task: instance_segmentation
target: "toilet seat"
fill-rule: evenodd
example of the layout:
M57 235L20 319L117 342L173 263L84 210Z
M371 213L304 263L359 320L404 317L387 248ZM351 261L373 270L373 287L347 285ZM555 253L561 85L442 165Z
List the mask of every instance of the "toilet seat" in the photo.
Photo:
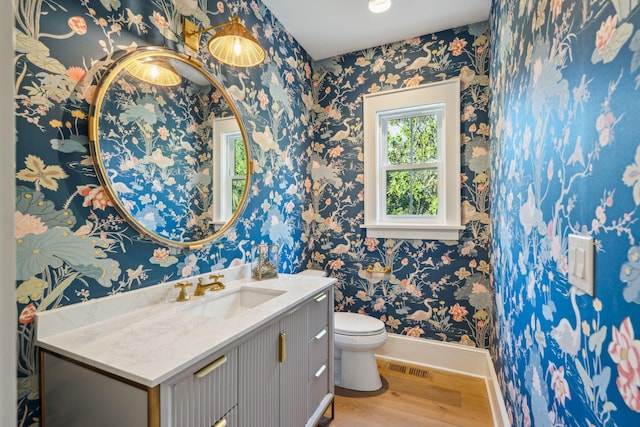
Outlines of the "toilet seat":
M336 312L334 315L334 329L336 334L347 336L372 336L387 332L386 331L384 324L381 320L369 316L356 313L342 312Z

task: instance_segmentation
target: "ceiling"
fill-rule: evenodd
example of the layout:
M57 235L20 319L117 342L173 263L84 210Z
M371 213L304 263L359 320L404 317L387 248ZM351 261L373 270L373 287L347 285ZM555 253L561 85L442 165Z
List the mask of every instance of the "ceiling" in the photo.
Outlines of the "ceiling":
M386 13L374 14L368 10L368 0L262 0L273 14L315 61L338 55L458 27L487 20L489 15L491 0L392 0L392 6Z

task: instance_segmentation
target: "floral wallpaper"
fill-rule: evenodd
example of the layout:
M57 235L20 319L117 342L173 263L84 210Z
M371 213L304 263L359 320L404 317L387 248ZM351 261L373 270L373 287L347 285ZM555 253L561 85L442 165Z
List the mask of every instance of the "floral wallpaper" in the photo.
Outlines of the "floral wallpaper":
M308 150L311 159L304 185L308 200L302 215L304 230L303 237L309 246L307 265L324 269L339 280L336 292L335 310L365 313L381 319L390 332L417 337L456 342L473 346L488 347L491 333L493 305L489 258L491 235L489 225L489 131L488 122L489 84L489 36L486 22L472 26L432 34L344 55L314 64L313 92L309 96L314 114L314 141ZM365 94L439 81L458 77L461 82L461 147L462 219L467 228L458 242L366 238L366 230L360 228L364 221L364 185L362 98ZM366 267L391 267L391 274L367 273Z
M17 336L18 360L18 426L37 426L39 422L38 360L35 346L33 320L36 312L189 276L245 262L252 243L278 242L281 272L300 270L303 254L301 213L308 159L305 149L311 141L310 107L305 97L311 92L311 60L260 1L152 0L82 0L75 2L56 2L40 0L14 0L16 45L15 60L16 113L16 232L17 264L16 303L19 314ZM197 56L207 70L224 85L235 102L246 128L255 170L246 207L235 225L212 244L196 251L177 251L142 238L116 212L96 177L88 146L87 118L99 78L118 56L143 46L161 46ZM202 27L229 20L235 12L268 51L267 62L251 69L236 69L219 64L208 56L203 36L200 53L190 51L181 44L181 16L187 16ZM171 108L162 104L158 93L143 93L156 112L172 118ZM167 161L168 153L152 151L150 161ZM125 130L115 127L116 138L123 138ZM170 177L159 184L168 187ZM161 128L154 137L162 138Z
M640 424L640 251L638 214L640 202L640 147L638 140L640 125L634 113L640 88L640 15L637 0L533 1L494 1L491 21L493 38L491 71L492 185L491 221L494 237L492 257L496 298L496 345L493 349L511 422L516 426L628 426ZM595 241L595 297L588 296L567 283L568 234L591 235Z

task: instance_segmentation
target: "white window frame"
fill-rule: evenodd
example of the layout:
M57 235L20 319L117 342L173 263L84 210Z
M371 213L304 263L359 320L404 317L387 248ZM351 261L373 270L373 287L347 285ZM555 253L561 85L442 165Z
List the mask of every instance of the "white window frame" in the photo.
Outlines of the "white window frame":
M213 120L214 138L213 161L214 192L213 195L213 213L212 211L213 224L222 226L230 220L233 215L232 206L233 190L232 185L233 179L238 177L233 174L234 160L234 142L239 135L242 139L242 134L235 117L226 117ZM215 185L216 181L221 185Z
M365 95L363 101L365 179L364 184L364 223L361 227L366 229L367 237L436 240L459 240L461 233L465 228L461 223L460 166L460 80L456 78L440 82ZM389 168L386 164L387 155L386 131L381 124L390 117L402 117L402 113L411 114L422 112L429 114L442 109L441 122L439 126L438 157L436 162L438 166L438 216L386 216L386 172Z

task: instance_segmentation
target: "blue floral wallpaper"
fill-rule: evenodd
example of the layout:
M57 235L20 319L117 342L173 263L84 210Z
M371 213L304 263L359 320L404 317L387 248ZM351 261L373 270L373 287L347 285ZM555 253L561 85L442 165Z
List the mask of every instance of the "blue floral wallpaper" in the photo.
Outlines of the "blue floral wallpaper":
M300 270L305 247L301 241L304 188L308 159L306 149L312 140L311 112L306 97L312 89L310 59L260 1L152 0L83 0L75 2L57 2L38 0L14 0L16 41L15 65L17 151L16 166L16 231L17 265L16 302L19 315L17 337L18 359L18 426L39 425L38 363L35 348L33 321L36 312L193 275L246 261L252 243L271 242L279 243L281 272ZM177 251L142 238L117 214L96 177L88 148L87 117L98 79L119 55L142 46L161 46L192 54L180 42L182 16L187 16L203 27L230 19L236 13L268 51L268 61L251 69L236 69L218 64L207 55L204 36L198 59L229 90L246 126L255 170L246 207L236 224L225 235L199 251Z
M516 1L494 0L492 15L491 109L492 181L491 222L494 235L492 262L494 268L496 335L494 352L511 422L516 426L640 426L640 260L638 209L640 202L640 123L635 115L640 87L640 15L637 0L539 1L524 0ZM567 280L568 234L591 235L595 240L595 298L570 287Z
M441 32L348 54L314 64L313 94L314 140L308 150L310 161L304 185L308 200L302 215L304 230L302 237L309 245L307 265L324 269L339 280L336 292L336 310L366 313L385 321L388 331L409 336L456 342L473 346L488 347L492 330L493 305L489 252L491 235L489 225L490 167L488 114L489 96L489 37L487 24L479 24L469 27ZM364 221L364 185L362 96L369 93L413 86L458 77L461 82L461 151L462 219L466 229L460 240L450 242L367 238L365 230L360 228ZM367 273L368 265L391 268L391 275Z

